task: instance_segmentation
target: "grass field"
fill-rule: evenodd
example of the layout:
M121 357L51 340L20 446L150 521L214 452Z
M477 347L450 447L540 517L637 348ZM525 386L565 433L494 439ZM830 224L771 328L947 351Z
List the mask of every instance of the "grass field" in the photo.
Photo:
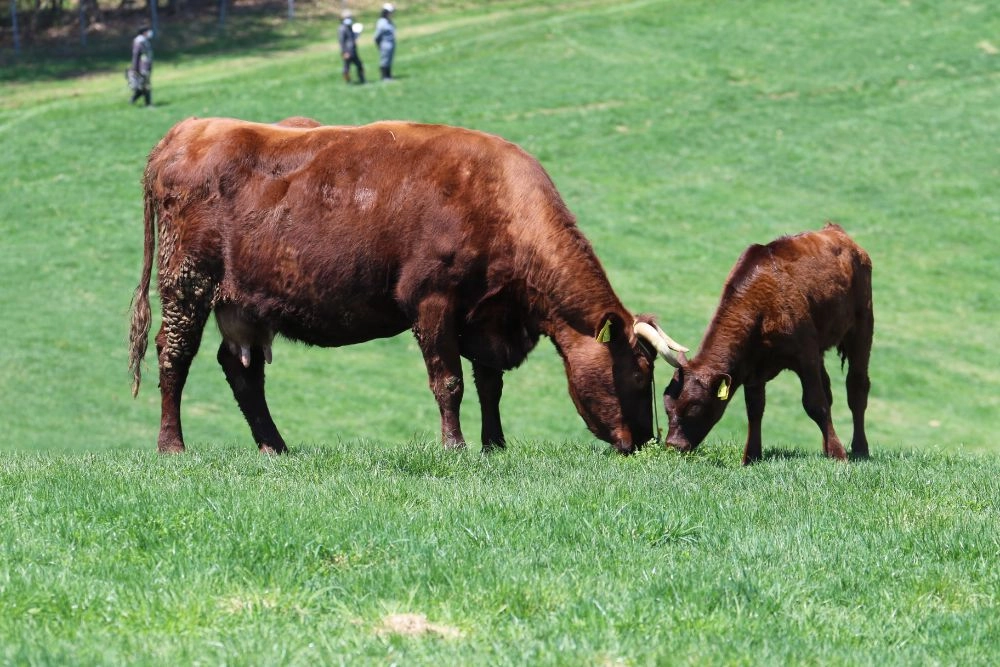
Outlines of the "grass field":
M338 77L335 2L253 34L237 13L217 49L186 44L169 24L157 44L153 109L129 108L119 61L92 57L93 72L66 79L57 60L6 66L0 91L0 324L0 501L0 660L8 663L251 664L381 663L422 664L622 664L717 663L968 664L989 662L1000 647L1000 458L999 245L992 234L1000 217L1000 9L984 1L926 1L734 2L568 0L561 2L434 3L400 10L396 83L346 87ZM260 458L213 356L219 336L211 324L184 394L185 433L191 454L165 460L154 455L159 403L153 364L137 401L130 397L125 341L129 300L139 276L142 237L139 181L148 151L173 123L192 114L269 121L300 114L338 125L397 118L462 125L503 135L536 155L550 172L628 307L657 314L672 337L696 348L731 265L745 246L838 220L873 257L876 323L869 428L874 460L845 466L821 459L818 431L802 410L795 376L782 376L769 386L762 465L738 467L745 422L740 397L695 455L653 449L622 459L590 436L569 400L560 359L545 342L506 381L502 410L511 447L497 457L439 451L437 413L418 349L409 335L333 351L278 341L268 379L270 407L293 452L279 459ZM829 360L841 437L850 434L841 374ZM470 391L463 412L466 435L478 434L478 407ZM362 56L373 79L378 59L366 32Z

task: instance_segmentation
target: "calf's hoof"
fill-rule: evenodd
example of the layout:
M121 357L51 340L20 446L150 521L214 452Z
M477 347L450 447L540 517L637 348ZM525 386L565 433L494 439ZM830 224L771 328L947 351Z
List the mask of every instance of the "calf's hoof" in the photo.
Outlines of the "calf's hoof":
M488 441L483 444L482 449L482 454L487 455L502 450L506 449L506 443L503 441Z
M258 443L259 453L266 455L279 455L287 453L288 449L283 443L280 443L273 445L266 443Z

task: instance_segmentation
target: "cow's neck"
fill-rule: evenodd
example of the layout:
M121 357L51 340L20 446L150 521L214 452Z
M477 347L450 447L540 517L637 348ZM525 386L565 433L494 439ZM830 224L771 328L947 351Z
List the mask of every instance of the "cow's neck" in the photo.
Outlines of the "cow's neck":
M593 264L578 264L545 270L529 283L532 303L543 332L562 346L570 343L576 336L564 335L570 332L585 337L593 338L603 324L603 320L610 313L616 314L625 322L629 322L631 317L611 287L595 258Z
M747 348L755 333L757 322L739 316L740 309L720 307L712 321L696 356L697 364L702 370L710 374L728 374L736 386L743 384L745 377L743 370L747 357Z
M578 338L593 338L603 323L602 319L609 313L616 313L627 323L631 318L614 291L591 245L576 225L574 218L554 192L549 197L531 203L530 213L515 219L510 231L514 247L515 273L523 279L526 286L529 307L542 332L564 349Z

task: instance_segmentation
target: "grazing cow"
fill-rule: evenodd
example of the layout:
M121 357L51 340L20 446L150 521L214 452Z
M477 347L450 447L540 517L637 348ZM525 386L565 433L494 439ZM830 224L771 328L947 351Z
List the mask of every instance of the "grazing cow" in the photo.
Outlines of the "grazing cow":
M669 418L667 444L683 451L695 449L721 417L735 389L743 385L749 425L743 463L748 464L761 458L761 422L765 405L765 384L782 370L791 369L800 377L804 409L822 431L824 453L831 458L846 459L845 451L834 430L831 415L832 391L823 360L824 352L835 345L843 362L850 364L846 380L848 403L853 415L852 455L868 457L864 418L870 385L868 368L873 329L870 257L837 225L829 223L820 231L779 238L765 246L754 244L745 251L728 276L720 302L696 357L682 363L664 394L664 405Z
M519 366L543 334L551 338L563 359L572 401L592 433L628 454L653 437L652 372L656 352L675 365L683 348L668 338L650 316L632 316L613 291L599 261L541 165L517 146L491 135L460 128L385 121L361 127L312 127L314 121L298 118L267 125L231 119L188 119L174 126L151 152L144 177L145 233L143 268L133 305L130 346L133 394L137 393L150 324L149 285L156 242L162 325L156 338L162 406L158 448L161 452L183 452L180 406L182 390L209 314L214 311L223 340L216 355L261 452L283 452L287 448L271 417L264 396L264 364L272 359L272 339L277 335L319 346L348 345L413 330L427 366L430 387L440 409L442 439L446 448L465 445L458 415L464 387L460 355L470 360L482 410L483 450L505 445L499 410L503 371Z

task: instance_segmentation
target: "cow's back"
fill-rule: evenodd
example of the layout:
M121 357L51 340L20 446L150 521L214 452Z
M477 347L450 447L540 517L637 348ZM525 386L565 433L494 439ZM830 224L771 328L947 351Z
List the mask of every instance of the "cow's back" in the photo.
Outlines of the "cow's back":
M535 159L499 137L461 128L386 121L360 127L295 127L252 123L231 119L188 119L176 125L152 151L146 173L147 192L155 200L161 225L160 271L180 273L192 255L220 273L219 300L245 305L252 299L253 310L288 335L320 344L344 344L400 332L413 319L410 310L422 295L434 290L460 293L472 305L498 284L511 282L517 261L496 261L495 256L518 257L511 249L540 238L554 237L547 224L576 228L547 175ZM523 254L537 259L538 251Z
M438 237L449 231L468 235L472 226L494 234L513 220L512 212L523 205L525 179L533 181L547 196L555 191L539 164L519 148L495 136L460 128L400 122L382 122L359 127L266 125L230 119L213 118L184 120L169 132L151 154L146 176L160 200L171 205L193 207L229 215L215 221L241 233L270 239L279 228L282 233L306 228L314 242L361 238L374 241L380 235Z
M868 254L849 237L840 226L828 223L823 229L779 238L765 245L753 244L745 250L728 276L717 313L705 338L723 337L728 340L745 340L749 334L747 327L754 323L759 329L758 335L780 345L782 339L798 339L804 325L815 330L821 346L826 349L838 343L855 322L871 310L871 262Z
M840 226L829 223L821 230L778 239L768 245L776 264L784 275L781 281L782 289L795 307L790 309L794 318L800 322L811 321L817 333L820 347L826 349L837 344L863 314L871 309L871 262L867 253L850 238Z

